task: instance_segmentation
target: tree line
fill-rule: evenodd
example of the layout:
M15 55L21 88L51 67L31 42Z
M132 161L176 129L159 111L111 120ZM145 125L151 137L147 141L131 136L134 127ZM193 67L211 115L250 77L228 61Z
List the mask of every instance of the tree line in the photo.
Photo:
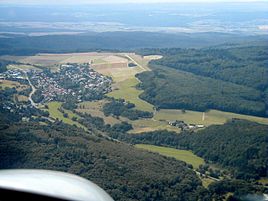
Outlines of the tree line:
M113 99L109 102L104 104L103 109L105 116L113 115L117 117L121 116L124 117L125 117L131 120L136 120L140 118L151 118L153 117L153 113L145 111L134 109L135 105L135 104L127 102L124 101L126 100L120 99L117 100Z

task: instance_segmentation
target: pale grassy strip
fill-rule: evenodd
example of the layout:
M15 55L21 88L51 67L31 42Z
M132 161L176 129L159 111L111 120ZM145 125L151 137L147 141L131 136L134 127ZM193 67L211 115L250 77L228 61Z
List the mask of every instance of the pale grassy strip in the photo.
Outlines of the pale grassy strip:
M184 113L180 110L166 109L162 109L156 113L155 118L157 120L168 120L166 121L173 120L182 120L186 122L186 123L203 124L207 126L209 125L216 124L223 124L227 122L229 120L233 118L238 118L253 121L264 124L268 124L268 118L265 118L247 115L243 115L234 113L226 112L215 110L211 110L205 113L205 117L203 121L203 112L192 111L188 110Z
M196 170L199 166L200 165L205 163L203 158L202 160L202 158L195 155L190 151L184 150L180 150L172 148L165 147L159 146L150 145L142 144L136 144L138 145L134 145L138 148L144 149L149 151L158 153L162 155L175 158L175 159L183 161L189 164L193 165L193 166Z

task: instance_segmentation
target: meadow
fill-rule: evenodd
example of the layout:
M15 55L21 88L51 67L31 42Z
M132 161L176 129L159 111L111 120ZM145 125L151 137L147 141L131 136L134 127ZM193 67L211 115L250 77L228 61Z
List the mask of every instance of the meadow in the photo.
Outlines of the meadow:
M200 165L205 163L203 159L195 155L190 151L184 150L180 150L172 148L165 147L159 146L150 145L142 144L139 144L135 145L137 148L144 149L151 152L155 152L168 157L172 157L178 160L180 160L192 165L194 169L197 169L199 166Z
M63 103L54 101L52 102L47 103L48 107L49 116L52 118L60 120L65 123L72 125L76 125L78 127L82 128L86 130L86 128L82 125L77 122L72 120L73 117L76 117L77 119L81 118L79 116L68 110L65 110L64 108L64 112L68 114L68 118L64 117L63 114L58 110L61 106L62 104Z
M146 111L153 112L153 105L139 98L139 95L143 92L140 90L136 89L136 85L140 82L135 78L129 78L129 79L116 83L117 89L107 94L107 96L117 99L121 98L125 100L135 104L135 107L136 109Z

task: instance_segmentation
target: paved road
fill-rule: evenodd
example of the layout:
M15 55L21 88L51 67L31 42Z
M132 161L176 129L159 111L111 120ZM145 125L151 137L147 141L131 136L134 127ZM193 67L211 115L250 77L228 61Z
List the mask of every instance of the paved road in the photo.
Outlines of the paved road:
M38 108L37 104L32 100L32 95L35 93L36 89L32 84L29 78L27 73L24 69L18 68L19 69L24 73L28 82L32 89L32 91L30 93L28 98L30 102L33 107Z
M31 93L30 93L28 98L32 105L33 106L36 108L38 108L37 104L33 101L32 96L36 91L36 89L32 84L26 72L25 71L26 77L27 81L28 79L29 85L30 85L32 89Z

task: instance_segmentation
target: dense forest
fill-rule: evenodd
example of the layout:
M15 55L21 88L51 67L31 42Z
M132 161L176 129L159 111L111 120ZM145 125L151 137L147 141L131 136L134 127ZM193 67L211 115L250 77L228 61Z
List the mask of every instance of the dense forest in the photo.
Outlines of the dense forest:
M267 152L268 148L268 126L244 120L233 120L223 125L214 125L198 132L190 133L186 132L179 135L177 133L166 131L157 131L134 135L113 133L113 137L133 144L140 143L150 144L173 147L175 148L192 150L194 153L208 161L219 164L229 169L234 177L238 179L256 179L267 176L268 162Z
M262 100L262 96L261 92L255 89L232 83L192 74L187 72L175 70L164 66L154 66L152 71L142 73L137 76L143 82L138 86L145 91L139 96L159 108L182 109L205 111L209 109L216 109L220 110L253 115L265 116L266 107Z
M268 46L247 46L245 47L238 47L225 49L206 48L208 49L181 49L177 48L169 49L160 49L154 52L156 54L164 55L163 59L151 61L151 64L166 66L176 69L189 72L195 74L222 80L242 85L258 89L262 91L268 87ZM142 53L146 55L146 52Z
M7 66L10 64L14 63L16 62L13 62L5 60L0 59L0 73L2 73L6 71L7 70Z
M246 46L242 47L215 49L211 48L203 49L149 49L141 50L140 53L144 55L150 54L161 54L165 57L159 60L150 61L150 66L153 71L141 73L138 77L143 83L139 86L146 91L140 97L160 108L170 108L187 109L203 111L210 109L217 109L225 111L261 116L268 116L268 87L268 52L266 46ZM145 82L150 79L152 82Z
M19 123L8 126L1 130L0 146L0 168L37 168L57 170L76 174L95 182L103 188L117 201L136 200L164 200L168 201L189 200L210 200L208 192L201 186L201 182L195 174L187 168L186 164L175 160L139 150L131 146L121 143L111 142L84 132L80 129L59 123L43 126L31 123Z

